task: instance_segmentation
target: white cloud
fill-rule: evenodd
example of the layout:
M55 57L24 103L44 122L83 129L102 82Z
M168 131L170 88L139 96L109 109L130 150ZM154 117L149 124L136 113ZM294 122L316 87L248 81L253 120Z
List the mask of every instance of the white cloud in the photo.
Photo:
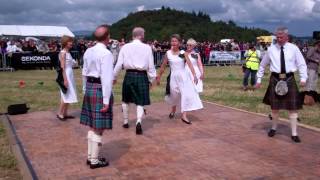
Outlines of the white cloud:
M142 11L146 8L144 7L146 6L142 5L137 7L137 11Z

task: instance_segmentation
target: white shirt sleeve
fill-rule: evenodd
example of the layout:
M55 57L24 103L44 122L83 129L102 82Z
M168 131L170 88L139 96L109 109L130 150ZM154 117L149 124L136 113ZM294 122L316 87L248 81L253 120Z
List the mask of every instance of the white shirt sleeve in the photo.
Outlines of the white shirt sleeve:
M149 49L149 55L148 60L149 58L149 64L148 62L149 66L148 69L147 73L148 71L149 82L151 83L155 80L156 76L156 71L154 63L154 59L153 54L151 47Z
M100 73L102 89L103 100L103 104L109 104L110 98L112 92L113 80L113 55L110 53L109 53L103 57L102 58L100 61L101 61L101 71Z
M296 64L298 68L299 72L300 80L302 82L306 82L306 81L308 77L307 70L307 66L304 58L302 54L298 48L296 48L295 56L296 58Z
M113 79L115 80L117 77L119 73L123 66L124 60L124 48L121 48L119 53L117 62L113 71Z
M267 51L263 58L260 64L259 69L257 73L257 83L261 83L263 75L264 75L265 69L266 66L269 65L271 60L268 54L268 53Z
M83 61L82 76L82 88L84 94L86 90L86 83L87 79L86 75L87 69L87 65L86 60L87 62L86 58L87 60L87 52L85 52L83 56Z

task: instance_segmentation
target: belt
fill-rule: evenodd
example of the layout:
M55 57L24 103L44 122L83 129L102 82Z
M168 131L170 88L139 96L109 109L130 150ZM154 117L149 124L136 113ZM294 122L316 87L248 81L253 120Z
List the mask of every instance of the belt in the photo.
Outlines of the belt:
M100 78L92 77L87 77L87 82L94 83L101 84L101 79Z
M127 69L126 72L129 73L143 74L146 74L147 73L146 70L141 70L131 69Z
M272 72L271 75L279 79L286 79L295 75L294 74L293 72L287 73L278 73Z

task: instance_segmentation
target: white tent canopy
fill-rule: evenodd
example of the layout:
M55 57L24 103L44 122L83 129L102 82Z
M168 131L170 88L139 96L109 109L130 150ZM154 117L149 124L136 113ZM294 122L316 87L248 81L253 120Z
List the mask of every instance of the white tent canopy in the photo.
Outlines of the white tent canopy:
M61 37L64 35L74 37L74 35L67 27L61 26L42 26L22 25L0 25L0 36L27 36L46 37Z

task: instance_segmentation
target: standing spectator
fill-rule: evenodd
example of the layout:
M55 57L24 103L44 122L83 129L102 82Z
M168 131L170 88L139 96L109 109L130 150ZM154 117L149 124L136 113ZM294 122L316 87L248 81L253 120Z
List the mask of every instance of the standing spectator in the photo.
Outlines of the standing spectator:
M256 78L257 70L259 69L260 57L260 53L259 51L255 49L254 45L250 45L249 49L245 54L246 59L244 75L243 84L243 90L248 90L248 82L250 74L251 76L251 85L254 90L254 87L256 82Z
M205 53L205 59L203 63L206 64L209 62L210 55L211 49L209 44L205 46L205 51L204 49Z
M307 61L307 65L308 77L306 86L306 90L309 91L316 91L317 84L318 78L318 72L320 60L320 40L319 40L315 42L315 47L309 49L307 53L306 59Z

